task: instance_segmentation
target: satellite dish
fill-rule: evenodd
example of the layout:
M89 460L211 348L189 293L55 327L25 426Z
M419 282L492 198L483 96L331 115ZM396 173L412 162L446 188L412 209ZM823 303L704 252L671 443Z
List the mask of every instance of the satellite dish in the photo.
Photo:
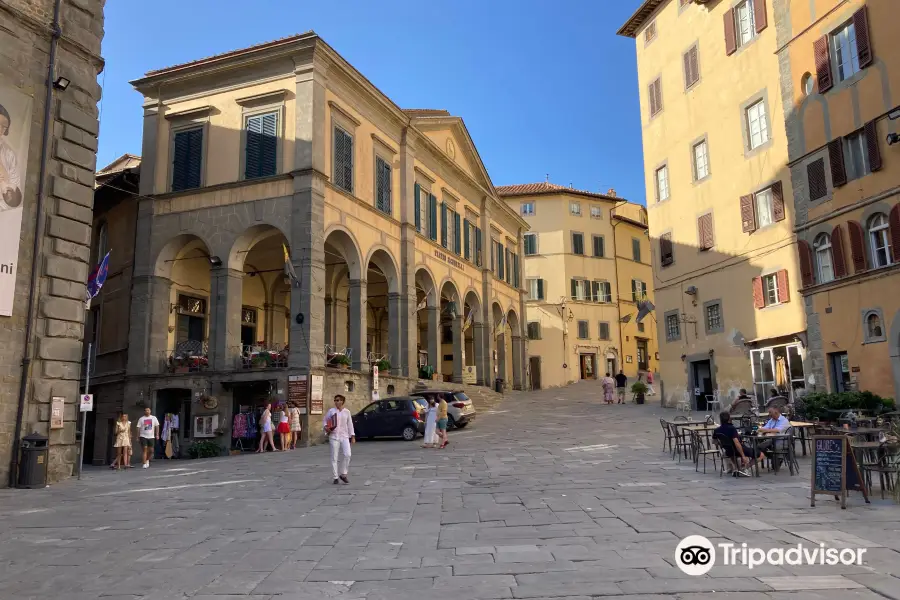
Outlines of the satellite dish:
M643 319L655 309L655 305L651 301L647 300L642 300L637 303L638 309L636 320L637 323L641 323Z

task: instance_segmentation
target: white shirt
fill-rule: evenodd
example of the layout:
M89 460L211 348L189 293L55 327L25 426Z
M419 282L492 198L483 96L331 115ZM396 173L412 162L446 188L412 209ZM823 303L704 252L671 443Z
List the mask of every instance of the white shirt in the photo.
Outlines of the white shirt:
M332 415L337 415L336 421L337 426L328 437L339 440L348 439L355 436L352 420L352 416L349 410L345 408L338 411L336 407L331 407L325 416L324 423L328 422Z
M155 428L159 428L159 422L157 418L151 415L142 417L138 420L137 425L140 433L140 437L152 439L155 438Z

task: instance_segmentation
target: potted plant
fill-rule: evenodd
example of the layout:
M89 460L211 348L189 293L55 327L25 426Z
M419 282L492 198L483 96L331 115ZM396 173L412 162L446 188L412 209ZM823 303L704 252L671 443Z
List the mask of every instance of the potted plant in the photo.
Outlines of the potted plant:
M378 367L379 373L388 373L391 368L391 364L389 360L385 359L382 359L376 362L376 366Z
M188 456L193 459L217 457L222 454L222 446L211 440L201 440L199 441L195 441L188 449Z
M254 368L267 368L271 366L272 360L268 353L260 353L251 359L251 366Z
M631 386L631 390L634 395L637 404L644 404L645 399L645 395L649 389L645 383L638 381Z
M339 354L334 357L334 363L340 368L345 369L349 369L351 365L351 361L349 357L345 354Z

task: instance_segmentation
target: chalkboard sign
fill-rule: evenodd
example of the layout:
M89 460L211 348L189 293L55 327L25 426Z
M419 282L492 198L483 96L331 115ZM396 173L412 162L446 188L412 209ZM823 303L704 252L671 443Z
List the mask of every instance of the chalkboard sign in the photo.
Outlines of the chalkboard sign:
M868 504L867 492L862 480L855 457L849 445L849 439L843 435L833 436L813 436L813 445L811 479L811 506L815 507L815 495L820 494L829 494L840 500L842 509L846 507L847 490L861 491Z

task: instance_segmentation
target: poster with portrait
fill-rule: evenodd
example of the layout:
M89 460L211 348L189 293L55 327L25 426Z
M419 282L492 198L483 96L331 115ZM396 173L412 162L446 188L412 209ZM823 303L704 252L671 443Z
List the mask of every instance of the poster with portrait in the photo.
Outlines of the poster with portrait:
M5 82L0 80L0 316L11 316L13 309L19 246L23 211L32 105L32 98L22 93Z

